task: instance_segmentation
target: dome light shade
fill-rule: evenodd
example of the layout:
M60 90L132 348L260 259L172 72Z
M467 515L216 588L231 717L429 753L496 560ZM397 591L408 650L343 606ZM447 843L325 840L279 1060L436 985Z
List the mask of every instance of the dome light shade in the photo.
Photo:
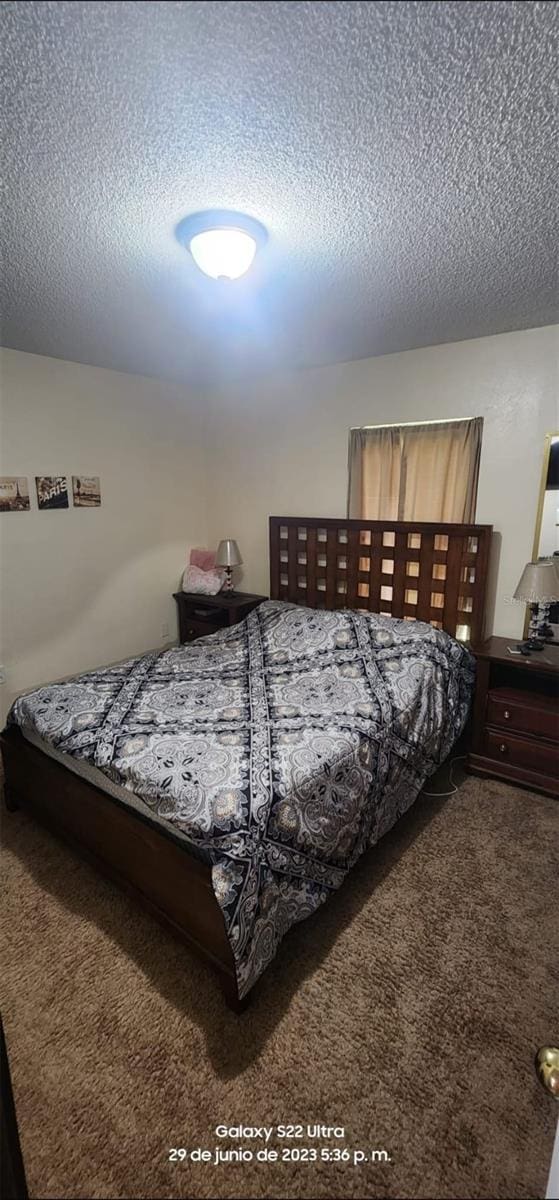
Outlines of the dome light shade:
M245 274L252 264L256 251L256 241L248 232L234 228L216 228L197 233L190 241L190 250L197 265L205 274L215 279L223 278L235 279Z
M213 210L191 214L182 220L176 230L177 239L188 248L197 267L205 274L214 279L235 280L245 274L252 265L257 251L267 241L267 231L255 218L227 210Z

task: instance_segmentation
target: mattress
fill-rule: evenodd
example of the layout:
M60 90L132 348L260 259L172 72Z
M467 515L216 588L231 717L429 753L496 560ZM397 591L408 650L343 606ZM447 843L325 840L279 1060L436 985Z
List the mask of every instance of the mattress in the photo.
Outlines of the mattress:
M239 995L244 996L272 958L287 929L310 914L336 890L360 855L380 838L413 803L427 779L446 758L465 723L472 697L475 663L467 647L429 625L351 611L326 612L268 600L240 624L190 644L142 656L33 691L15 702L8 719L38 746L180 840L185 847L210 863L214 892L222 911L235 965Z
M171 836L184 846L185 850L193 852L192 843L180 829L170 829L169 822L159 817L141 798L122 785L115 782L106 774L86 760L73 757L58 750L47 740L38 736L31 727L22 726L21 731L26 740L48 756L79 777L90 783L120 804L135 811L142 819L155 826L159 826L164 833Z

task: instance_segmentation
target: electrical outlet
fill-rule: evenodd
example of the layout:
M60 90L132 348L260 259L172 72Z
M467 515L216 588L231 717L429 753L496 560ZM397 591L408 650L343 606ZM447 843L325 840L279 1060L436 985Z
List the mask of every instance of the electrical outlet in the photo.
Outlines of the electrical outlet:
M161 627L161 636L163 640L169 640L169 624L166 622L164 622Z

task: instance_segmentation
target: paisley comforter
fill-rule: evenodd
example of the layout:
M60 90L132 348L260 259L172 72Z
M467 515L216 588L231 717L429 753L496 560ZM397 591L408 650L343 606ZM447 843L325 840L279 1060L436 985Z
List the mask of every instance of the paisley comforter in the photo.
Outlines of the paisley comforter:
M340 884L361 853L380 838L412 804L427 778L448 754L465 723L473 689L474 661L467 648L432 626L350 611L325 612L268 600L239 625L193 643L144 656L33 691L15 702L8 718L67 755L86 761L137 796L212 866L213 888L223 914L236 966L240 997L247 993L275 953L287 929L313 912Z

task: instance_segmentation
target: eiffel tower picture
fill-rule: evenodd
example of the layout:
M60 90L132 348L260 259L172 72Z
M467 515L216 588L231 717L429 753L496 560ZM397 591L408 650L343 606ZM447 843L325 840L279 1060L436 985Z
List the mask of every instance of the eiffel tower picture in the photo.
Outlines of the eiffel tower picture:
M0 512L6 512L29 511L30 505L28 482L27 477L0 477Z

